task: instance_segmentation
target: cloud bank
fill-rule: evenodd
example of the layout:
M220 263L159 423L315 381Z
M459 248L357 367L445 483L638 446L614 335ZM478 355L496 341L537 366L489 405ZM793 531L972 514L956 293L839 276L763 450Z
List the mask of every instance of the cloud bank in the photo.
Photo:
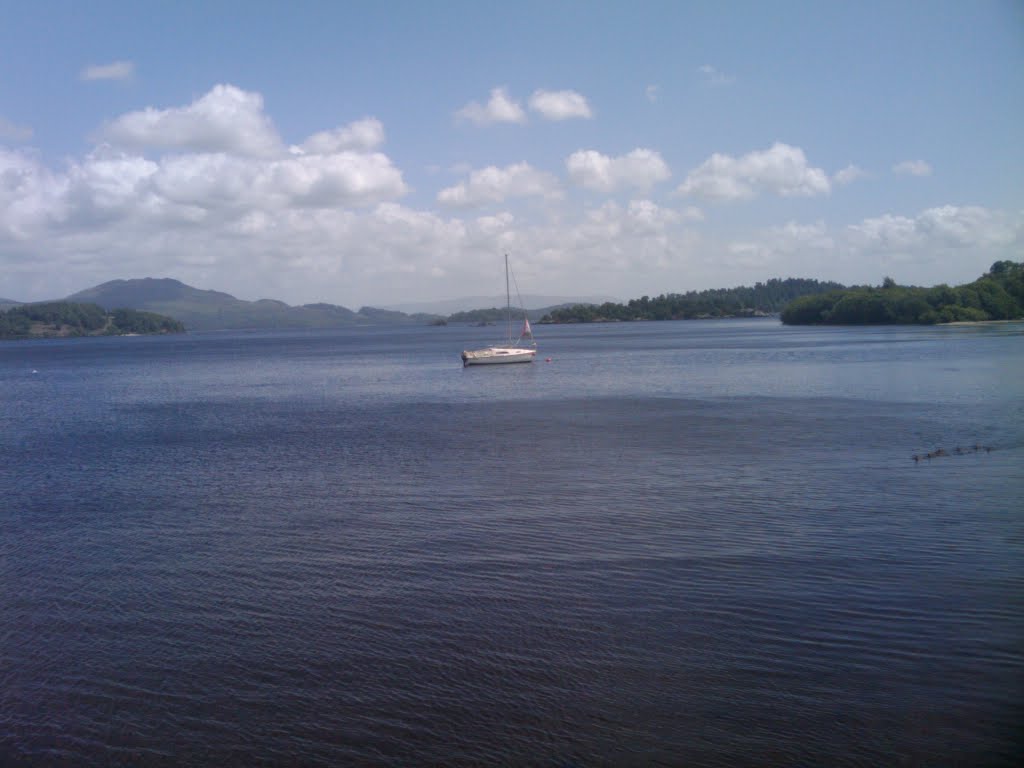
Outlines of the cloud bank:
M973 278L999 258L1020 258L1024 241L1024 212L965 205L935 205L910 214L881 210L851 221L829 221L821 214L751 231L735 226L733 217L749 206L701 209L657 190L672 174L660 151L644 146L618 156L593 148L576 150L550 170L525 160L464 170L456 183L425 191L424 202L414 204L402 170L387 153L385 124L367 115L289 143L281 138L259 94L222 84L187 105L142 108L114 118L97 130L95 145L85 154L49 168L32 148L0 145L0 294L24 300L54 298L115 277L167 276L252 299L267 295L294 303L325 301L353 305L475 294L494 281L496 253L514 253L523 282L551 292L601 292L624 297L790 275L877 282L886 274L911 281L924 269L934 282ZM831 177L810 162L800 147L778 143L740 155L716 153L689 171L677 190L692 198L729 202L772 196L780 206L787 198L824 199L831 187L866 178L852 163ZM723 266L744 270L742 279L721 277Z

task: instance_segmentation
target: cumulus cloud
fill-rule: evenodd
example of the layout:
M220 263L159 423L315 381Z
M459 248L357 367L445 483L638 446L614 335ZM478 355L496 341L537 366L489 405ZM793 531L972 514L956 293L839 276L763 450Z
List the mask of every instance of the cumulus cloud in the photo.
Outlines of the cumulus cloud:
M660 94L660 86L655 84L651 84L645 87L645 95L648 100L652 103L656 102Z
M101 132L102 139L120 147L143 151L148 149L203 152L222 152L241 155L264 156L276 154L282 150L282 143L270 120L264 112L262 95L245 91L234 86L221 84L188 106L166 109L151 108L122 115L104 126Z
M844 186L866 176L866 172L856 165L850 164L836 173L833 177L835 183Z
M329 154L349 150L357 150L364 151L376 148L384 142L385 136L383 126L379 120L372 118L366 118L333 130L320 132L310 136L299 148L292 148L298 153L321 154Z
M727 201L753 198L762 192L784 196L811 196L828 194L831 190L828 176L822 169L809 166L802 149L782 143L777 143L767 150L752 152L738 158L723 154L714 154L699 167L690 172L678 191L682 194Z
M0 140L21 142L31 140L33 133L31 127L19 125L0 116Z
M522 124L526 122L526 114L519 103L510 98L505 88L497 87L490 92L490 98L485 105L475 101L469 103L456 112L456 117L461 120L465 120L480 125L505 122Z
M810 224L803 224L793 221L784 224L763 229L754 238L729 243L726 260L730 265L751 269L774 267L783 263L806 263L813 257L817 257L834 252L836 245L834 238L829 234L826 225L820 221Z
M724 263L768 277L782 273L838 280L848 283L876 282L886 274L920 283L923 269L930 280L925 284L944 282L954 284L973 280L997 260L1016 257L1024 243L1024 211L1015 213L972 206L947 205L924 210L915 215L886 213L831 230L821 221L809 224L792 221L780 226L769 227L727 244L721 256ZM898 277L903 265L915 265L905 278Z
M46 237L47 226L59 219L62 199L66 194L69 181L67 177L52 173L41 164L35 154L25 151L9 151L0 146L0 243L6 243L11 247L5 250L5 259L12 258L17 251L13 246L19 243L29 246L35 237Z
M562 193L558 180L551 174L535 169L527 163L520 163L501 168L490 166L472 172L468 180L451 187L441 190L437 197L438 202L446 206L465 207L502 202L510 198L529 197L558 198Z
M909 249L922 243L921 233L917 229L915 220L904 216L884 214L877 217L868 218L857 224L849 225L848 231L854 242L866 247L875 248L888 251Z
M620 187L632 187L646 190L659 182L666 180L671 175L668 167L657 151L638 147L624 156L611 157L592 150L582 150L575 152L567 159L566 164L570 178L578 185L591 189L608 192Z
M901 175L909 175L921 177L928 176L932 173L932 168L928 163L922 160L908 160L895 164L892 169L894 173Z
M996 259L1018 258L1024 244L1024 214L971 206L936 206L915 214L893 211L849 224L790 222L720 242L690 199L672 206L641 190L669 177L664 161L653 150L637 150L618 158L585 151L568 158L569 177L595 190L638 190L626 199L581 209L565 205L560 178L526 163L462 170L461 183L439 192L437 202L422 209L399 201L408 191L401 172L383 151L384 125L370 117L319 132L290 148L277 137L257 95L223 86L195 102L159 111L148 121L112 120L139 142L103 140L83 155L48 167L34 149L0 147L0 293L25 300L52 298L113 278L168 275L200 287L226 290L243 298L274 297L294 303L325 300L348 305L478 293L482 280L492 285L500 252L515 253L520 283L561 292L581 291L580 274L587 274L586 290L631 298L646 292L716 287L733 283L722 265L749 264L746 281L787 275L877 282L886 273L905 280L892 264L916 263L908 279L961 282L979 275ZM710 179L728 179L748 195L821 193L829 181L794 148L778 145L767 150L703 165L686 179L694 194L705 192ZM241 104L238 123L202 112L221 98ZM504 206L526 198L541 205Z
M630 200L626 213L628 223L635 231L654 232L663 232L682 219L681 214L671 209L662 207L650 200Z
M572 90L554 91L536 90L531 97L529 104L531 110L538 113L547 120L560 121L575 118L584 118L588 119L593 116L592 111L585 97Z
M384 130L377 120L365 119L338 130L315 135L307 143L311 152L287 152L269 129L259 96L227 86L219 86L190 106L148 113L132 113L110 122L104 134L123 142L99 145L79 160L71 161L59 172L48 170L34 153L0 150L0 244L6 243L13 254L37 241L39 250L65 251L72 242L87 250L86 244L103 243L103 249L117 252L121 244L172 241L172 232L193 232L196 242L190 244L193 260L222 238L276 228L291 232L292 224L325 209L337 216L340 209L361 209L400 197L408 191L401 173L384 153L359 150L379 144ZM154 143L179 149L173 154L151 159L138 150ZM234 125L221 108L226 100L241 117Z
M80 73L80 79L87 81L108 80L125 80L129 79L133 76L135 68L133 62L129 61L116 61L108 64L87 66Z
M686 227L682 217L678 212L647 199L636 199L623 206L614 201L607 201L597 208L586 210L578 221L569 222L538 235L547 247L542 251L548 263L547 272L554 275L561 271L570 278L584 267L590 277L604 273L609 279L607 290L622 294L624 275L639 276L652 273L666 274L684 267L694 251L700 236Z
M959 206L948 205L926 209L914 217L887 214L867 219L848 227L850 239L861 247L890 252L919 250L922 256L939 249L972 249L987 250L1008 248L1020 243L1024 229L1024 215L1017 216L976 206Z
M720 86L732 84L735 80L734 76L720 71L710 64L705 64L698 67L698 71L707 83L713 85Z

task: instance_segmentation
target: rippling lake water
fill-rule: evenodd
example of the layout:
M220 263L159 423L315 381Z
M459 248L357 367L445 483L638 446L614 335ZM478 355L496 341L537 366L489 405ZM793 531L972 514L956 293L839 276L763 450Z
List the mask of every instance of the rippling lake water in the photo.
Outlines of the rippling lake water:
M490 341L495 329L448 327L309 333L236 333L4 343L0 355L0 764L83 765L1014 765L1022 747L1016 730L1024 717L1024 325L849 329L787 329L772 319L539 327L540 354L533 365L462 369L460 350Z

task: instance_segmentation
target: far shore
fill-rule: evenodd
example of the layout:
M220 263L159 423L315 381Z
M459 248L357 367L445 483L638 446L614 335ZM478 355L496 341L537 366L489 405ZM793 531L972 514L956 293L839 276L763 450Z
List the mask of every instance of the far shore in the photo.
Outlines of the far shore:
M1024 322L1024 318L1019 318L1015 319L982 320L968 321L955 321L948 323L940 324L943 325L979 325L1000 324L1019 323Z

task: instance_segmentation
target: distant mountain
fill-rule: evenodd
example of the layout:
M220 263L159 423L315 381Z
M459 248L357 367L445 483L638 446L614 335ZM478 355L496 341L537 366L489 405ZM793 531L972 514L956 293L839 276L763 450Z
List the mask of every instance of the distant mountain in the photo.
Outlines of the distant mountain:
M0 305L17 305L21 303L13 300L12 299L0 298Z
M189 330L294 329L332 328L363 324L425 324L427 319L402 313L363 309L358 313L341 306L321 303L294 307L280 301L269 299L246 301L219 291L197 289L170 278L144 278L110 281L68 296L66 301L95 303L106 309L123 308L135 309L163 314L181 321Z
M358 316L368 319L381 324L400 324L404 323L429 324L440 319L444 319L442 315L423 313L408 314L397 311L365 306L360 308Z
M432 315L451 315L456 313L494 307L505 307L507 298L503 295L465 297L441 301L404 303L393 305L386 305L385 309L407 313L426 313ZM600 304L617 299L605 296L597 297L578 297L546 296L526 294L522 296L522 304L530 311L557 306L581 304Z

